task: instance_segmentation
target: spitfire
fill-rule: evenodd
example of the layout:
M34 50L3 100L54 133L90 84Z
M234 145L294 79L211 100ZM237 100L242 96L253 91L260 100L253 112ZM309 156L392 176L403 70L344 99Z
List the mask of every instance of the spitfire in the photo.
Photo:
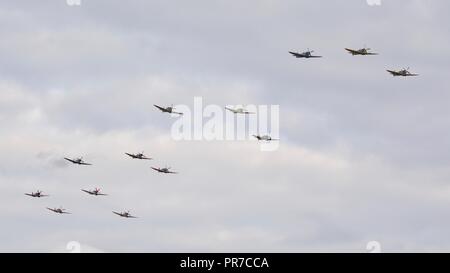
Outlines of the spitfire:
M152 160L152 158L146 157L143 152L135 154L128 153L124 153L134 159L148 160Z
M74 164L83 165L92 165L92 164L84 162L82 157L73 159L68 158L64 157L64 159Z
M107 194L100 193L100 189L98 188L93 189L95 190L86 190L82 189L80 190L88 194L96 196L107 196Z
M230 111L234 113L235 114L255 114L254 112L250 112L248 111L244 108L236 108L236 109L225 107L225 109Z
M171 168L169 167L160 168L154 167L150 167L154 170L160 173L171 174L177 174L177 172L170 171Z
M345 48L346 52L347 51L354 56L357 55L364 55L362 56L369 55L378 55L378 53L376 53L368 52L372 49L370 48L368 48L364 47L364 48L356 50L348 48Z
M59 208L48 208L47 206L47 209L56 213L61 214L71 214L70 212L66 212L66 210L61 207Z
M307 49L309 50L302 53L299 53L290 51L288 52L294 56L294 57L299 58L322 58L322 56L318 56L314 55L311 54L315 51Z
M119 212L111 211L115 214L121 217L128 218L138 218L138 217L131 215L129 211L121 212Z
M25 193L25 195L38 198L45 197L49 196L50 195L46 195L42 194L42 191L38 190L39 191L29 193Z
M410 76L419 76L419 74L414 74L410 72L409 73L409 68L405 69L403 69L398 71L392 70L387 70L387 72L389 72L392 76L396 77L397 76L409 77Z
M267 135L261 135L263 136L257 135L252 135L259 141L274 141L279 139L273 139L271 136Z
M184 114L180 112L176 112L174 111L175 109L172 105L168 107L162 107L157 105L153 105L164 113L168 113L182 115Z

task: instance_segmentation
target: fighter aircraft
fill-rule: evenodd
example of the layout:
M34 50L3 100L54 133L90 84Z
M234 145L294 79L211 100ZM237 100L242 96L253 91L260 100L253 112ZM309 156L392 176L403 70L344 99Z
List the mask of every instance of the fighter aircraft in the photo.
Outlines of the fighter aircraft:
M323 56L316 56L311 54L315 51L307 49L309 50L306 50L308 51L302 53L292 52L290 51L288 52L297 58L320 58Z
M139 218L135 216L133 216L131 215L129 211L123 212L121 213L113 211L113 213L120 216L120 217L129 218Z
M357 55L378 55L378 53L374 53L368 52L372 49L370 48L368 48L364 47L364 48L356 50L348 48L345 48L346 52L347 51L354 56Z
M134 159L150 160L153 158L149 158L145 156L143 152L135 154L126 153L124 153Z
M419 74L414 74L409 72L409 66L407 69L403 69L399 71L389 70L386 71L388 72L394 76L394 77L399 76L407 77L410 76L419 76Z
M63 214L72 214L70 213L65 211L65 209L61 208L48 208L47 206L47 209L56 213Z
M184 114L180 112L175 112L174 109L173 105L166 107L162 107L157 105L153 105L164 113L170 113L182 115Z
M175 172L169 170L172 168L168 167L160 168L154 167L150 167L154 170L161 173L172 174L176 174L179 172Z
M258 139L258 141L274 141L279 139L274 139L271 137L267 135L261 135L263 136L257 135L253 135L254 137Z
M69 158L64 157L64 159L72 163L80 165L92 165L92 164L84 162L82 157L80 158L71 159Z
M254 114L254 112L250 112L243 108L232 109L232 108L225 107L225 109L230 111L234 113L235 114Z
M104 194L100 193L100 189L99 188L95 188L95 189L91 191L89 190L87 190L81 189L81 191L85 192L91 195L100 196L107 196L107 194Z
M37 192L25 193L25 195L29 195L28 196L40 198L41 197L46 197L50 195L46 195L42 194L42 191L38 190Z

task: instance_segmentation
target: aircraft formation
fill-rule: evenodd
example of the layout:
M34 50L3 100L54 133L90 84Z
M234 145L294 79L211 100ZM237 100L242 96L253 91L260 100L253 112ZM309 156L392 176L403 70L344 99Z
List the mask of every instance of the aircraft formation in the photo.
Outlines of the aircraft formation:
M378 53L372 52L370 48L364 47L360 49L345 48L345 51L353 56L370 56L379 55ZM397 70L387 69L386 71L395 77L406 77L419 76L419 74L411 73L408 68L406 69ZM307 51L299 53L292 51L287 51L296 58L303 58L307 59L312 58L321 58L324 56L317 55L313 55L314 51L309 49ZM75 158L64 157L63 159L75 165L91 166L94 164L84 161L83 157ZM183 115L183 113L175 111L175 107L173 105L165 107L154 104L154 106L163 113ZM126 152L125 155L132 159L143 160L153 160L153 158L147 156L142 152L134 154ZM235 108L225 107L225 109L237 115L240 114L244 115L255 114L255 112L251 112L243 108ZM150 168L159 173L166 174L178 174L178 172L171 170L171 167L159 167L151 166ZM81 191L89 195L96 196L107 196L109 195L101 192L100 188L94 188L93 190L85 189L81 189ZM268 135L262 135L256 134L252 136L258 141L268 142L280 140L279 139L275 139ZM26 193L24 194L30 197L35 198L50 197L38 189L36 192ZM46 207L46 209L54 213L61 214L72 214L62 207L56 208ZM125 218L138 218L130 213L130 211L116 212L118 211L112 211L113 214Z
M78 158L72 158L64 157L63 159L73 164L77 165L92 166L93 164L85 162L82 157ZM81 191L89 195L96 196L108 196L108 194L102 193L100 188L95 187L93 190L85 189L81 189ZM152 160L153 158L148 157L144 155L144 152L137 153L135 154L126 152L125 155L129 156L131 159L148 160ZM169 167L164 167L160 168L151 166L153 167L149 167L159 173L170 174L177 174L178 172L171 171ZM47 197L50 195L45 194L40 190L35 191L37 192L25 193L25 195L35 198ZM46 209L54 213L61 214L72 214L69 212L65 209L61 207L57 208L46 207ZM112 211L114 214L124 218L138 218L138 217L131 215L130 211L118 212ZM173 113L173 106L170 111Z
M87 166L92 166L93 164L84 161L83 157L75 158L63 157L63 159L71 163L76 165ZM125 152L124 154L128 156L130 159L145 160L153 160L153 158L145 156L144 152L134 153ZM171 167L159 167L151 166L150 168L159 173L166 174L178 174L178 172L171 170ZM81 189L81 191L89 195L94 196L108 196L108 194L102 193L100 189L96 187L92 190L86 189ZM164 113L183 115L183 113L173 111L176 109L172 106L164 107L157 105L153 105L157 108ZM230 111L235 114L256 114L256 113L247 111L245 108L240 108L232 109L234 108L225 107L225 109ZM63 207L55 208L46 207L46 209L54 213L59 214L71 214L71 212L66 211ZM112 213L121 217L126 218L138 218L130 213L130 211L116 212L118 211L112 211ZM35 198L48 197L49 195L44 194L39 189L38 191L29 193L25 193L25 195ZM266 142L278 140L272 138L268 135L252 135L259 141L266 141Z
M371 48L364 47L360 49L356 49L346 48L344 49L350 54L354 56L364 56L379 55L378 53L370 52ZM385 71L389 72L392 76L396 77L401 76L399 77L404 77L419 76L419 74L411 73L408 67L406 70L405 68L400 70L394 70L388 69ZM311 54L315 51L307 49L309 50L302 53L295 52L291 51L287 51L292 55L297 58L322 58L322 56L315 56Z

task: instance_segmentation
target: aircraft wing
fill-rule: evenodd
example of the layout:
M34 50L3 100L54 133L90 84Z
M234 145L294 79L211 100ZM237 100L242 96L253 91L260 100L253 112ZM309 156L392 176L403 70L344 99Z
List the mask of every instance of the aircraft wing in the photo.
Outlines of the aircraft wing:
M56 210L51 208L46 207L48 208L47 209L53 212L56 212Z
M347 48L344 49L353 55L358 55L361 53L359 51Z
M388 70L386 71L390 73L394 76L400 76L401 74L396 71Z
M87 190L82 189L80 190L86 193L91 194L93 193Z
M26 193L24 194L28 196L34 197L32 194Z
M160 106L156 105L154 105L155 107L164 112L166 111L166 109Z
M127 218L137 218L139 217L133 216L127 216Z
M124 216L120 213L113 211L112 210L113 213L122 217Z
M302 54L298 53L289 51L289 53L296 57L297 58L299 58L306 57Z
M135 155L128 153L124 153L127 155L133 158L135 158Z
M156 171L160 172L162 171L158 168L152 167L151 168Z
M97 195L106 196L109 194L98 193Z
M183 115L183 113L179 112L172 111L171 113L174 114Z
M230 111L234 113L236 113L236 110L226 107L225 108L225 109Z
M91 165L93 164L82 162L81 162L77 164L84 165Z
M307 58L322 58L322 56L316 56L312 55Z
M147 157L143 157L140 159L147 160L152 160L152 158Z
M76 164L79 163L71 159L64 157L64 159L71 162L72 163Z
M419 74L409 74L406 76L419 76Z
M169 171L166 173L173 174L178 174L178 172Z

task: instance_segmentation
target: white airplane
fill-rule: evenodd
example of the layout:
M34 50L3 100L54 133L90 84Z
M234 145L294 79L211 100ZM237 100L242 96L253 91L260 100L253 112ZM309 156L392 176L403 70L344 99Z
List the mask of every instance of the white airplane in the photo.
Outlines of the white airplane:
M123 212L122 213L113 211L113 213L120 216L120 217L129 218L139 218L135 216L133 216L131 215L129 211Z
M42 191L38 190L37 192L25 193L25 195L29 195L28 196L40 198L41 197L46 197L50 195L46 195L42 194Z
M257 135L252 135L256 138L257 138L258 141L271 141L280 140L278 139L274 139L268 135L261 135L263 136Z
M82 189L80 190L91 195L100 196L107 196L107 194L100 193L100 189L98 188L93 189L95 190L89 191L91 190L86 190Z
M161 173L170 174L176 174L179 172L175 172L169 170L172 168L168 167L160 168L154 167L150 167L154 170Z
M180 112L176 112L174 111L175 109L172 105L168 107L162 107L157 105L153 105L164 113L170 113L182 115L184 114Z
M84 162L82 157L73 159L68 158L64 157L64 159L72 163L80 165L92 165L92 164Z
M153 158L146 157L143 152L141 153L134 154L128 153L124 153L134 159L150 160Z
M61 214L71 214L71 213L64 211L66 210L60 207L61 208L48 208L47 206L47 209L56 213Z
M235 114L254 114L254 112L250 112L248 111L244 108L238 108L234 109L226 107L225 108L225 109L230 111L234 113Z

